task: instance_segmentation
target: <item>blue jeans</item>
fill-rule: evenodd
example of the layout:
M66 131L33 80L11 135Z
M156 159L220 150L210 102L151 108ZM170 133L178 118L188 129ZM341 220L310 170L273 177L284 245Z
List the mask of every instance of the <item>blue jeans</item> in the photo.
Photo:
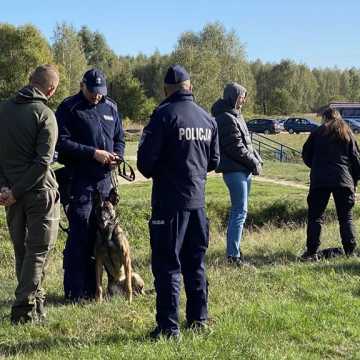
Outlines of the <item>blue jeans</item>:
M223 176L224 181L229 190L231 202L231 207L227 232L227 256L236 257L240 257L240 245L244 224L247 216L248 204L248 199L250 191L251 181L251 173L239 171L235 172L224 173Z

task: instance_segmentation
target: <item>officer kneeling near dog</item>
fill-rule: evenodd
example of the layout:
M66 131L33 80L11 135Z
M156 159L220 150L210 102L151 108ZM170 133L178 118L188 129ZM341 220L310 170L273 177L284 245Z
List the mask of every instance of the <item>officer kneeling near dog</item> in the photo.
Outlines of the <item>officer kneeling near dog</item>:
M70 300L75 301L94 298L96 289L95 272L95 264L93 256L95 235L95 222L91 217L94 193L97 189L103 198L108 195L112 186L111 181L111 168L118 160L123 158L125 145L121 119L118 114L116 103L107 96L106 80L104 75L99 69L91 69L84 74L79 93L64 100L60 105L56 112L59 129L59 137L57 145L58 161L64 164L69 177L71 177L70 186L70 199L67 214L69 222L69 233L64 252L64 285L65 297Z
M219 151L217 126L212 117L194 102L189 76L185 69L178 65L173 65L167 71L164 87L166 98L153 113L149 123L144 129L138 152L137 167L145 177L153 179L152 196L152 215L149 225L152 254L152 268L157 296L156 303L156 316L157 326L150 336L156 340L162 336L179 338L179 312L180 275L182 272L187 299L186 308L186 317L188 328L202 328L206 326L208 315L207 303L208 292L204 261L209 239L209 227L205 211L205 187L207 172L215 169L219 161Z

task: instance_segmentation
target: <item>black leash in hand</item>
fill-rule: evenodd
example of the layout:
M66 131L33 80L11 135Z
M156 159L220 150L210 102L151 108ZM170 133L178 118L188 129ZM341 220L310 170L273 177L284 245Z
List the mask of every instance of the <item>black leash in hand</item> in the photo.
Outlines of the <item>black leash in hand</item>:
M132 183L135 179L135 172L134 170L129 163L122 159L120 159L115 166L115 167L111 172L111 179L112 185L116 192L117 194L117 189L119 184L118 180L118 176L119 176Z

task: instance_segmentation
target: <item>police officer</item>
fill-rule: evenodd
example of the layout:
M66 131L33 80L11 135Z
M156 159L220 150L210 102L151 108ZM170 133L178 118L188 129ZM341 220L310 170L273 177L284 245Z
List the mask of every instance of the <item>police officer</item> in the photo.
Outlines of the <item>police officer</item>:
M156 339L162 336L179 338L179 311L180 276L182 272L187 299L186 310L187 325L192 328L200 328L206 326L208 314L207 305L208 294L204 260L209 238L209 229L204 206L205 188L207 172L215 169L219 161L219 152L216 122L200 107L194 101L189 75L185 69L179 65L173 65L167 70L164 87L166 98L153 113L149 123L144 129L138 150L137 167L145 177L153 179L152 196L152 213L149 225L152 254L152 268L157 296L156 303L156 316L157 326L150 336Z
M82 299L92 299L95 295L95 267L93 255L94 236L95 236L94 222L91 216L93 206L92 202L94 191L98 190L103 197L107 196L111 188L111 167L118 160L123 158L125 145L121 118L118 113L116 103L107 96L106 80L104 75L99 69L91 69L84 74L80 87L80 92L64 100L57 109L56 114L59 127L59 139L57 144L58 158L65 166L71 179L70 188L70 202L67 214L69 222L69 234L64 251L64 290L66 298L73 301L78 301Z
M5 206L7 222L14 249L16 265L16 275L18 283L15 293L15 300L11 312L11 320L14 324L41 320L45 317L44 306L45 293L42 287L42 283L49 252L53 247L57 237L60 213L59 198L55 176L50 166L54 153L58 131L55 116L51 109L46 105L48 100L55 92L59 82L59 74L57 68L52 65L41 65L35 69L31 76L29 85L23 88L12 98L0 104L0 117L1 121L0 142L0 205Z

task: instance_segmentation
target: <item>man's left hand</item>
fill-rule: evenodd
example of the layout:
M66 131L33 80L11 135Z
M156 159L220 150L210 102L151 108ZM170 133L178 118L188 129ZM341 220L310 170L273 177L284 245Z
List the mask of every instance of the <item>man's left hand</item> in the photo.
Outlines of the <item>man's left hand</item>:
M16 200L11 190L7 188L2 188L0 194L0 205L5 206L9 206L13 205L16 201Z

